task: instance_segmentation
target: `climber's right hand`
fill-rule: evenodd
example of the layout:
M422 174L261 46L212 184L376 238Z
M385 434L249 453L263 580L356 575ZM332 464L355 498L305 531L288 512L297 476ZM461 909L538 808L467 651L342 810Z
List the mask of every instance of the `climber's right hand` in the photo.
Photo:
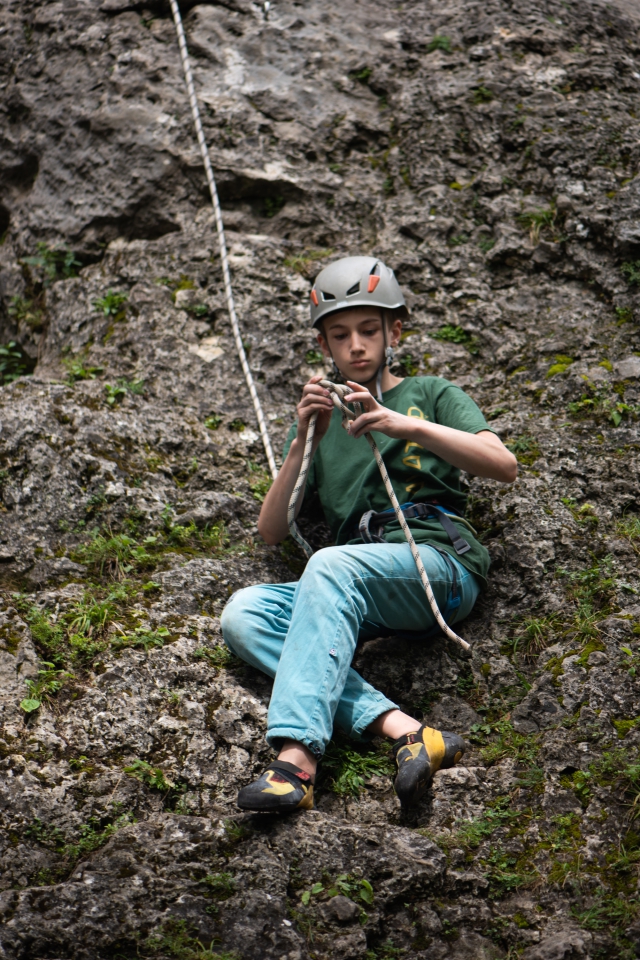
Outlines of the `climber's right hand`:
M317 374L308 381L303 390L301 399L297 407L298 422L297 431L297 439L304 444L310 419L316 413L318 414L314 437L314 447L327 432L334 407L329 391L320 385L319 381L324 378L324 374Z

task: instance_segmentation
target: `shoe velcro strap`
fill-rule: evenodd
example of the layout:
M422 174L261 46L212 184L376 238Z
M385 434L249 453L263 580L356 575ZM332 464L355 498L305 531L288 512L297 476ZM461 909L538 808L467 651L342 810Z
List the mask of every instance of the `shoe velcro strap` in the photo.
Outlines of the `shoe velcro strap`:
M395 756L402 747L422 741L420 734L420 730L405 735L396 740L392 747L392 751Z
M303 783L309 785L313 784L314 778L308 773L292 764L282 761L276 760L269 764L268 770L272 770L282 776L294 786L298 787Z

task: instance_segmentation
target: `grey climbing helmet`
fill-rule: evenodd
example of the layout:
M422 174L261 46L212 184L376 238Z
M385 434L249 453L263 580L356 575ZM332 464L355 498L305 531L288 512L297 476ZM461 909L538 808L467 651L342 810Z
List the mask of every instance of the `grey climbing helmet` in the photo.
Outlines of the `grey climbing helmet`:
M401 317L408 315L403 295L393 271L381 261L372 257L345 257L325 267L317 276L310 295L310 308L312 325L315 329L323 319L332 313L358 306L373 306L384 309L402 311Z

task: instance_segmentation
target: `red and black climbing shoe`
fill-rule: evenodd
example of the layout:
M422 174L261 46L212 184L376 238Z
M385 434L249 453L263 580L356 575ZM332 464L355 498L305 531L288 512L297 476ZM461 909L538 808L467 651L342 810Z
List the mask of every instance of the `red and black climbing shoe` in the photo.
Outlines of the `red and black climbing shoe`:
M466 747L465 741L458 734L436 730L424 725L415 732L405 735L394 742L393 751L398 771L394 783L395 791L403 806L409 806L416 803L424 794L428 788L436 771L453 767L463 757Z
M288 812L298 809L313 809L313 777L294 765L284 761L274 760L259 779L240 790L237 800L237 805L244 810L263 812Z

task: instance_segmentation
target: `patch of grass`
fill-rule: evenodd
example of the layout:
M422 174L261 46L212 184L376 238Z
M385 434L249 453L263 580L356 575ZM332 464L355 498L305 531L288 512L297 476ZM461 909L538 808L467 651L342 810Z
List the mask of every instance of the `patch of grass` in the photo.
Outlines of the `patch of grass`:
M532 243L537 244L539 240L541 231L545 228L553 226L556 216L556 210L551 207L530 211L525 211L517 217L518 222L529 229L530 237Z
M500 899L523 887L531 886L539 880L539 872L526 868L526 864L521 864L517 856L507 851L502 844L499 844L480 860L485 873L485 877L489 880L489 898L494 899Z
M483 253L487 253L496 245L496 240L492 238L483 238L478 241L478 246Z
M509 720L503 719L494 723L480 724L474 724L471 728L471 741L483 746L480 752L482 759L489 767L509 757L519 763L530 766L534 766L540 749L540 742L541 738L539 734L523 734L516 732Z
M273 478L264 468L250 460L247 465L249 472L248 482L254 499L261 503L264 502L266 496L273 482Z
M626 307L616 306L615 310L617 321L619 325L632 322L633 318L633 311L630 307Z
M484 812L481 816L473 820L458 821L450 835L437 836L436 841L443 849L461 848L465 850L474 850L485 840L490 837L500 826L508 826L517 821L521 818L521 813L510 808L511 801L509 797L503 796L496 799Z
M615 528L617 535L624 537L631 540L640 539L640 515L628 514L622 520L618 521Z
M554 636L554 629L558 624L559 617L556 613L547 616L537 617L523 617L517 625L515 636L508 642L513 654L522 653L525 659L534 660L545 649L550 645Z
M13 340L5 345L0 345L0 385L10 383L22 376L28 375L33 371L35 364L27 355L16 341Z
M164 646L167 637L171 635L169 630L164 627L160 627L154 630L149 628L140 626L135 629L132 634L122 634L111 641L111 647L115 650L120 650L126 647L136 648L141 647L146 651L151 648L160 648Z
M285 266L300 274L307 276L312 266L319 261L330 257L335 252L333 248L326 248L322 249L306 249L300 254L293 255L288 257L283 261Z
M362 69L358 71L351 71L349 74L350 79L357 81L364 84L367 84L372 74L372 69L367 66Z
M494 99L494 94L489 89L482 85L479 85L474 91L473 101L475 105L487 104Z
M210 665L217 668L225 668L240 658L235 657L225 645L212 648L204 647L199 647L194 651L193 656L200 659L206 658Z
M364 960L396 960L407 955L407 951L405 948L397 947L391 939L387 939L385 942L374 948L367 950L364 956Z
M236 883L232 874L227 872L213 874L208 874L199 882L206 885L210 896L217 901L224 901L232 897L236 889Z
M77 838L69 839L59 827L44 823L37 817L24 830L24 837L32 843L37 843L55 852L59 861L52 867L38 872L32 882L36 885L47 885L56 883L66 878L77 863L96 850L105 845L112 836L124 827L137 822L135 817L129 812L118 814L119 804L111 804L112 814L103 817L93 816L79 827Z
M40 331L44 325L45 313L42 307L37 305L37 301L32 299L26 299L15 295L10 301L10 305L8 310L9 316L17 322L23 322L34 331Z
M586 929L593 930L609 930L618 928L624 929L637 917L640 910L640 902L636 896L624 897L613 895L603 888L599 888L596 892L593 904L585 910L580 910L574 906L571 911L579 924Z
M162 792L166 792L175 786L174 782L168 779L160 767L154 767L147 762L139 759L134 759L128 766L124 767L124 772L137 779L152 789Z
M629 285L640 285L640 260L635 261L628 261L621 264L621 272Z
M204 424L207 429L214 430L218 429L223 420L222 416L217 414L213 414L205 419Z
M535 438L527 433L512 440L507 441L505 445L516 457L519 463L529 466L533 464L542 454Z
M47 243L40 242L36 243L36 255L24 258L19 262L30 267L34 267L41 276L44 288L56 281L77 276L78 269L81 265L80 261L76 259L75 254L68 248L63 246L57 247L49 247Z
M88 543L78 546L74 553L74 557L80 562L85 564L94 572L98 572L102 576L107 575L115 579L134 570L149 568L155 565L154 558L147 552L146 544L156 544L157 538L147 538L141 546L131 537L124 534L105 535L98 533Z
M452 47L451 40L448 36L436 34L431 40L427 46L427 52L429 53L440 50L446 53L452 52Z
M93 300L92 304L95 310L103 313L104 317L111 317L117 321L124 319L126 312L125 305L128 300L128 294L120 293L114 291L110 289L104 297Z
M327 779L330 789L340 797L359 797L367 780L375 775L392 776L394 771L393 762L389 756L370 749L363 748L358 749L354 746L342 746L332 740L326 750L321 768L323 780Z
M147 958L175 958L175 960L242 960L235 952L224 951L220 953L214 952L213 948L215 941L211 941L209 947L205 947L195 935L193 929L185 920L171 917L143 941L139 940L136 946L137 956Z

